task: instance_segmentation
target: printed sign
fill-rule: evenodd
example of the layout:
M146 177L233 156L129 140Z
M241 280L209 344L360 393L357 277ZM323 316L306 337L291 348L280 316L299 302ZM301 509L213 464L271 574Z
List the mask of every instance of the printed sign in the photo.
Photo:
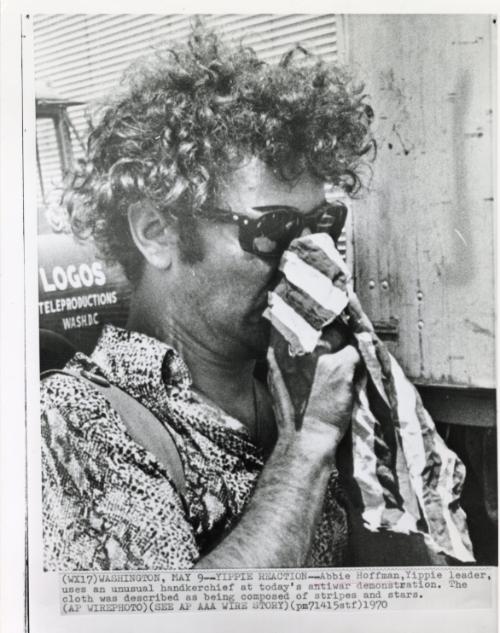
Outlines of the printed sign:
M119 267L107 267L103 262L98 260L91 244L79 244L73 236L64 234L48 234L39 236L39 262L38 271L40 328L62 336L78 350L87 353L92 349L104 323L110 323L120 326L125 325L130 291L126 280Z

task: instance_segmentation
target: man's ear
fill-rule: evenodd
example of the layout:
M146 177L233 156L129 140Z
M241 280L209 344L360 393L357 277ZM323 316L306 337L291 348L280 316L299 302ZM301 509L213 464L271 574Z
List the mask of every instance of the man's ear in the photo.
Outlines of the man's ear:
M130 205L128 211L128 218L131 234L136 245L148 263L154 267L160 269L166 269L170 267L172 263L173 249L177 241L175 233L152 203L148 200L144 200Z

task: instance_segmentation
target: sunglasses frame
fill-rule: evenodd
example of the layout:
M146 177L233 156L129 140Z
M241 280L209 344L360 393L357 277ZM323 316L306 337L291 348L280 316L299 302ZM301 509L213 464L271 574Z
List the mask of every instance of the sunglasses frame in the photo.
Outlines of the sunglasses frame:
M325 201L307 214L303 214L295 207L284 205L270 205L253 207L254 210L263 212L261 216L254 218L237 214L233 211L214 207L207 211L206 218L231 223L237 224L239 228L239 240L241 248L247 252L266 258L279 258L292 240L299 236L305 228L309 228L313 232L327 232L337 244L347 217L348 209L342 202L336 200L332 202ZM278 245L274 252L266 252L258 249L255 243L262 226L281 216L283 220L283 229L287 229L286 224L292 222L292 225L288 227L288 234L283 231L284 235L282 240L275 239ZM267 237L263 231L262 237Z

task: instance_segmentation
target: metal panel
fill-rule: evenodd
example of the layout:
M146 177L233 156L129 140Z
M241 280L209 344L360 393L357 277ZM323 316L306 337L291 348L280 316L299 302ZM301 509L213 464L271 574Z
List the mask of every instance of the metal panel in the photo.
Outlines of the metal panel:
M60 185L60 178L62 171L62 167L59 149L57 144L54 120L47 118L37 120L36 130L39 165L41 180L38 191L39 196L38 201L38 205L47 204L49 200L49 194Z
M473 427L494 428L496 423L496 390L485 389L426 386L420 386L419 390L423 403L435 422Z
M421 384L479 387L495 387L494 356L494 179L493 128L494 52L490 16L395 15L389 16L349 16L349 55L366 81L376 115L379 150L369 194L353 206L357 290L372 319L382 324L396 324L394 341L390 344L409 376Z

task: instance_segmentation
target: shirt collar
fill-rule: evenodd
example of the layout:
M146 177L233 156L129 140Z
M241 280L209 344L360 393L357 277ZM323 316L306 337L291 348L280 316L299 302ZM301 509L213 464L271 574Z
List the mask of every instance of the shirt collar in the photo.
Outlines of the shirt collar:
M192 381L188 367L174 349L158 340L144 334L127 330L106 324L91 356L91 360L99 366L108 380L134 397L160 407L168 405L168 398L186 399L189 395Z

